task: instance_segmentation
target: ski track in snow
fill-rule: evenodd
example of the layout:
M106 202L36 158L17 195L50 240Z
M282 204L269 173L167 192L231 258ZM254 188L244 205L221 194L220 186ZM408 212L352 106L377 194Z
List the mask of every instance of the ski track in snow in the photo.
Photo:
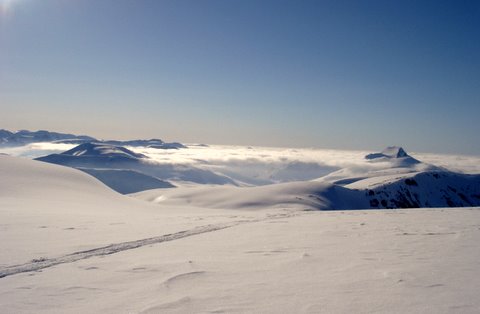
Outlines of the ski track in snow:
M24 264L8 266L0 268L0 278L18 274L20 273L37 271L57 265L67 263L71 263L88 258L108 255L145 246L176 240L205 233L212 232L248 223L252 223L277 219L287 218L301 215L301 212L290 213L270 214L263 218L238 220L234 221L216 224L210 224L202 226L198 226L192 229L181 231L174 233L143 239L118 243L112 244L102 247L72 253L58 257L50 258L40 258L34 259L29 262Z

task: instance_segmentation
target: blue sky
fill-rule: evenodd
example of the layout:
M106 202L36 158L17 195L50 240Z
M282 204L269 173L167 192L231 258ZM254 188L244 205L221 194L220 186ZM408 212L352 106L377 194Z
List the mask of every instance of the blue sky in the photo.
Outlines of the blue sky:
M387 145L402 145L410 151L480 154L480 1L251 1L241 0L201 1L51 0L0 0L0 119L0 129L45 129L87 134L103 138L160 138L177 141L228 144L356 149L380 149Z

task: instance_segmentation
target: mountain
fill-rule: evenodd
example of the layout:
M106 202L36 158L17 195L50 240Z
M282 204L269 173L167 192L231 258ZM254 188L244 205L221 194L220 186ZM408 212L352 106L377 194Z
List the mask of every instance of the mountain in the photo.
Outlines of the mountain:
M8 147L11 146L21 146L33 143L43 142L47 142L69 144L79 144L95 142L116 146L148 147L150 147L161 149L171 149L188 148L184 145L176 142L171 143L167 143L159 139L139 140L128 140L124 141L114 140L99 140L90 136L69 134L53 132L43 130L35 131L22 130L15 132L7 131L9 130L0 129L0 146Z
M415 173L426 171L447 171L446 169L422 162L408 155L403 148L394 146L392 147L388 147L380 153L373 153L365 156L365 164L361 166L346 167L315 180L317 181L326 182L343 186L370 178L377 178L392 175L397 175Z
M130 150L120 146L116 146L103 143L85 143L77 146L70 150L63 152L62 155L66 155L80 157L90 157L113 158L127 158L131 159L146 158L146 156L142 154L138 154Z
M37 158L36 160L78 168L122 168L126 167L130 169L136 164L139 164L139 159L146 158L143 154L139 154L120 146L116 146L99 143L84 143L77 146L72 149L59 154L53 154L46 156Z
M345 187L351 189L355 189L364 193L369 202L370 208L409 208L432 207L459 207L480 206L480 175L472 175L455 173L448 171L424 171L408 175L374 178L358 181Z
M89 143L91 142L78 145L72 149L59 154L53 154L46 156L37 158L36 160L70 167L78 169L96 178L114 190L123 194L136 192L148 189L174 187L171 183L134 170L141 166L140 160L147 157L120 146L109 145L102 143Z
M394 159L397 158L412 158L412 157L408 155L402 147L394 146L390 146L385 149L380 153L376 153L368 154L365 158L370 160L384 158Z
M217 187L213 188L197 187L183 187L169 191L154 190L137 193L136 197L146 200L165 203L170 206L190 204L201 207L216 208L247 209L288 208L315 210L376 209L387 208L454 207L480 206L480 175L471 175L452 172L442 168L423 163L408 155L402 148L390 147L382 152L366 155L366 167L345 168L315 180L300 182L293 182L252 187Z
M11 138L13 134L13 133L7 130L1 129L0 130L0 145L5 145L3 144L8 143L10 137Z
M225 176L220 175L208 170L200 169L192 166L163 164L157 163L151 160L145 155L136 153L124 147L102 143L83 143L69 150L59 154L53 154L35 159L40 161L67 166L79 169L95 177L113 189L121 193L131 193L146 189L174 187L174 185L167 181L175 181L190 182L202 184L217 184L221 185L226 184L237 185L235 181Z
M147 147L153 145L162 145L166 144L166 143L159 139L152 139L148 140L130 140L124 141L112 140L108 140L98 141L110 145L121 146L144 147Z
M149 148L162 149L174 149L187 148L186 146L180 143L176 142L172 142L172 143L152 144L148 145Z
M11 132L7 130L1 129L0 132L0 146L21 146L33 143L40 142L53 142L62 141L66 142L71 141L79 141L83 142L90 141L96 141L93 137L83 135L77 136L77 135L61 133L45 131L45 130L34 131L22 130L15 132Z

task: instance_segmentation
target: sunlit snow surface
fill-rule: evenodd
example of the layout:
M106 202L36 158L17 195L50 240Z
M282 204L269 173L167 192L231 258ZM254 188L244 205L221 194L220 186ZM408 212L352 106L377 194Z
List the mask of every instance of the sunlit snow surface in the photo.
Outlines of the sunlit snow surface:
M21 158L0 156L0 306L2 313L339 313L480 313L478 268L480 231L480 208L447 208L353 211L304 211L273 208L257 211L200 208L187 203L166 206L165 201L147 202L113 192L85 173L72 168ZM212 197L220 196L221 189L227 189L224 197L228 202L230 187L216 187L217 192ZM292 193L292 187L302 188L300 183L279 184ZM273 186L254 188L268 192Z

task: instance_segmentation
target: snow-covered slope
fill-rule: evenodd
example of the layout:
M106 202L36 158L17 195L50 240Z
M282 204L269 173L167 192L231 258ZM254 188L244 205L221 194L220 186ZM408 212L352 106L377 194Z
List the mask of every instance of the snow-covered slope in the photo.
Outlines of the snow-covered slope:
M369 178L416 173L426 171L447 171L445 169L421 162L407 154L403 148L399 147L389 147L380 153L373 153L365 156L366 163L351 167L347 167L331 173L325 176L318 178L317 181L326 182L341 185L346 185Z
M259 206L268 206L273 197L285 205L270 211L213 210L198 208L213 199L229 207L239 188L216 187L205 196L206 190L191 196L192 204L182 206L172 196L172 206L165 206L169 201L152 204L115 193L93 178L78 170L51 164L0 155L0 307L2 313L295 313L476 313L480 311L478 264L480 257L480 208L395 210L391 211L309 211L287 210L289 200L305 192L319 197L314 202L345 199L345 195L352 193L352 202L362 192L324 182L308 182L266 186L256 190L259 195L251 195L252 200L265 199ZM249 199L248 190L244 190L242 198ZM420 187L420 179L410 175L416 182ZM237 208L246 208L245 204L233 205Z
M99 143L84 143L60 154L54 154L37 158L37 160L42 161L75 167L87 167L105 164L106 165L116 165L124 163L138 163L141 158L145 158L143 154L139 154L120 146L116 146Z
M80 157L91 157L114 158L123 157L133 159L142 158L146 157L144 155L135 153L132 151L120 146L116 146L99 143L84 143L70 150L63 152L62 155L66 155Z
M376 177L362 180L345 186L351 189L361 189L369 200L370 207L375 208L407 208L430 207L455 207L480 206L480 175L475 175L459 174L447 171L426 171L411 174Z
M437 167L423 163L410 157L402 148L390 147L381 153L367 155L367 159L372 161L366 167L348 168L335 172L314 181L296 182L250 187L225 187L221 188L199 187L180 187L173 191L154 190L137 193L135 197L172 206L176 204L190 204L201 207L243 209L288 208L325 210L395 208L441 207L457 207L480 206L480 175L459 174Z
M116 146L99 143L84 143L60 154L53 154L46 156L37 158L37 160L76 168L81 170L96 178L114 190L123 194L158 188L170 188L175 186L170 183L150 175L134 170L142 167L141 160L147 157L120 146Z
M108 238L112 232L118 237L112 246L92 247L86 236L82 251L49 251L53 239L41 242L31 236L28 229L24 238L1 242L1 246L15 252L27 244L36 254L34 260L23 265L34 270L12 274L0 279L0 302L5 313L277 313L479 313L480 300L477 296L480 282L477 272L480 253L478 249L480 208L446 210L430 209L383 211L294 212L276 211L263 216L263 212L231 213L221 221L208 211L198 216L183 214L153 220L161 237L143 239L141 226L130 225L132 236L136 233L138 241L122 242L123 234L113 225L110 230L87 230L98 239ZM177 226L177 232L164 230L180 216L192 225ZM54 231L57 238L62 232L60 223ZM143 216L144 212L137 210L131 217ZM110 221L118 222L120 218L113 216ZM42 262L45 267L34 271ZM7 268L1 264L0 273ZM40 246L35 249L31 242ZM53 229L54 221L48 228Z
M139 191L146 188L173 187L173 185L166 181L182 181L193 182L203 184L237 184L232 179L215 173L210 171L187 166L179 165L160 164L148 159L145 155L134 152L124 147L111 145L103 143L85 143L77 146L72 149L59 154L53 154L35 159L37 160L81 169L96 177L112 188L122 193L133 192ZM122 180L128 180L128 182L122 182Z
M169 199L169 204L174 205L173 198L182 203L187 198L193 203L201 203L203 207L252 208L278 207L285 206L306 209L323 209L393 208L414 207L455 207L480 205L479 176L451 172L444 168L424 163L408 154L403 148L392 146L381 152L366 155L364 162L335 171L335 167L321 166L313 162L287 163L283 166L274 167L262 176L257 176L259 170L255 168L255 164L231 163L227 166L220 164L217 168L218 172L210 170L216 168L211 166L199 168L181 163L177 164L165 163L150 158L152 148L137 149L98 143L84 143L67 151L38 158L39 160L81 169L97 178L120 193L133 193L147 190L177 186L183 186L176 191L149 191L139 198L156 199ZM287 183L241 188L184 187L185 183L224 185L264 185L269 183L282 181ZM287 181L311 179L315 174L321 176L312 182L296 183ZM167 156L178 153L165 151L160 154ZM231 195L224 200L226 194Z
M160 204L164 206L183 206L187 205L204 208L243 209L254 210L279 209L312 210L316 209L329 210L368 208L369 206L363 194L343 187L321 182L290 182L286 183L251 187L221 186L216 187L208 186L184 186L169 190L152 190L140 192L132 195L133 197Z
M99 195L105 199L114 200L124 200L125 198L116 193L94 178L82 172L77 170L22 158L0 155L0 171L1 175L0 188L0 197L22 200L29 199L65 201L76 201L81 197L82 201L97 200Z
M182 218L186 211L194 219L195 211L178 207L173 211L167 208L162 210L157 206L122 195L112 190L93 177L79 170L27 159L0 155L0 233L1 237L0 252L0 266L26 262L34 258L52 256L122 241L153 236L163 232L172 232L194 221L189 219ZM163 220L168 220L169 224L158 224Z
M95 169L77 168L96 178L109 187L122 194L128 194L151 189L164 188L173 188L175 186L167 181L164 181L152 176L149 176L140 172L132 170L110 169Z
M455 173L442 168L426 164L411 157L401 147L390 147L379 154L370 154L365 157L376 167L366 172L357 180L347 179L344 186L350 189L364 191L372 208L403 208L434 207L455 207L480 206L480 175L474 175Z

